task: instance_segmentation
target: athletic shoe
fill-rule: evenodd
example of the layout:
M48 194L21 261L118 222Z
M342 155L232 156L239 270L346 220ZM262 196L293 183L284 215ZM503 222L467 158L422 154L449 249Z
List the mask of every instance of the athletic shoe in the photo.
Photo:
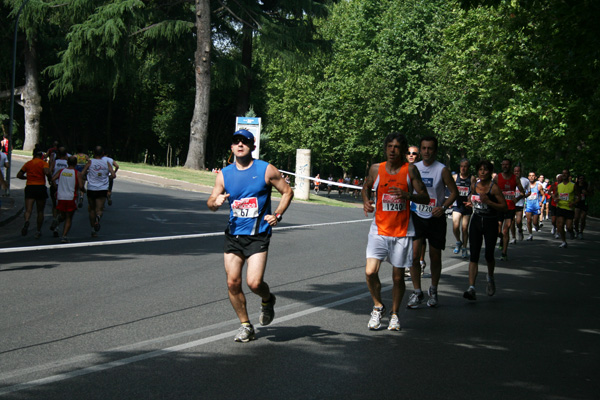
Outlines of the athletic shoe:
M502 254L501 257L501 259L499 260L503 261L507 261L507 254Z
M518 233L518 239L521 241L525 240L524 239L524 235L522 230L521 229Z
M64 235L61 239L61 243L68 243L71 241L65 236Z
M78 208L82 208L83 206L83 197L81 197L83 196L79 197L78 204Z
M407 304L407 308L413 309L417 308L419 304L423 303L424 295L421 291L418 295L417 292L413 292L409 298L409 300Z
M559 248L567 248L568 246L566 242L562 242L560 246L559 244Z
M95 219L94 227L93 227L95 232L98 232L100 229L100 216L96 216Z
M368 329L372 330L376 330L380 328L381 326L381 319L382 317L385 313L385 306L381 306L383 307L373 307L373 310L372 310L370 319L368 323Z
M494 278L489 278L488 276L487 282L487 286L486 291L488 296L492 296L494 295L496 291L496 287Z
M389 330L393 330L397 331L401 330L401 326L397 315L396 313L392 313L390 316L390 319L389 324L387 329Z
M503 250L503 245L502 241L497 245L499 246L497 246L499 250Z
M98 233L94 230L92 230L91 235L93 237L97 237L98 235Z
M465 299L472 300L472 301L476 300L476 291L472 288L470 288L462 294Z
M41 231L36 231L35 235L34 233L34 238L37 239L41 238Z
M53 231L57 228L59 224L58 219L54 218L49 229L52 231Z
M539 231L538 228L537 229L534 225L533 230L534 232L538 232Z
M527 241L532 241L533 240L533 236L534 235L530 234L527 239Z
M271 301L267 303L261 302L261 313L259 319L261 325L265 326L270 324L274 318L275 313L274 312L274 306L276 302L276 298L274 294L271 293Z
M539 224L538 230L541 230L542 226L543 228L543 224L541 221Z
M22 230L21 231L22 236L28 235L27 234L30 223L29 221L26 221L23 226Z
M459 254L460 250L461 250L462 242L458 241L457 241L455 245L455 249L453 250L454 254Z
M508 244L515 244L517 243L517 239L515 238L514 238L508 242L510 243Z
M234 338L234 341L238 342L242 342L245 343L255 339L255 331L252 325L250 324L242 324L238 330L238 332Z
M430 307L437 307L438 303L438 296L437 291L434 292L431 287L428 290L428 294L429 298L427 302L427 306Z
M469 249L467 248L463 248L462 251L462 258L464 259L469 258Z
M584 240L583 232L579 233L579 238L580 240Z
M560 236L557 232L554 236L555 239L560 239Z
M556 227L553 227L551 231L551 234L554 235L558 232L556 232Z

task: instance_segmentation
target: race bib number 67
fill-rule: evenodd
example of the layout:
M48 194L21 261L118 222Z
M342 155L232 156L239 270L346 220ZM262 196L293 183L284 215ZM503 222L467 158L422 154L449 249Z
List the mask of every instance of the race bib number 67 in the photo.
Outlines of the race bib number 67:
M233 215L238 218L257 218L259 214L258 207L258 201L256 197L249 198L245 198L234 201L231 206L232 208Z

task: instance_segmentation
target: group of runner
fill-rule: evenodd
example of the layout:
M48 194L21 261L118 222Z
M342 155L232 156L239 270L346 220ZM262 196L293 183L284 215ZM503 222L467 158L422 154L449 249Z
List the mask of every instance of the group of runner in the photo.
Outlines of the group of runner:
M17 174L17 178L26 180L25 193L25 205L24 224L21 231L22 236L27 235L29 229L31 216L35 204L37 213L35 238L40 238L44 217L44 210L47 198L51 198L53 208L52 212L53 217L50 229L55 237L60 237L62 244L70 241L67 235L71 229L73 216L76 210L83 207L83 193L87 192L89 221L92 229L91 237L96 237L100 228L100 224L106 199L111 206L112 179L116 178L116 172L119 167L115 161L106 155L102 147L98 146L94 149L92 158L83 152L83 147L78 145L76 154L70 155L64 147L55 142L53 147L44 152L38 145L34 148L32 160L26 162ZM50 197L48 193L46 182L50 183ZM59 225L64 222L62 234L59 230ZM84 184L87 180L87 190Z

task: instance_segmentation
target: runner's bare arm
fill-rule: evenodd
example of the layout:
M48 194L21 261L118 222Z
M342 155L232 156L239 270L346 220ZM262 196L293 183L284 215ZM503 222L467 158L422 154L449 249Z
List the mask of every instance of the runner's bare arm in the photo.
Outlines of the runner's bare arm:
M291 203L294 196L293 190L281 175L281 174L273 165L269 164L266 173L266 181L278 190L282 197L275 211L272 215L265 215L264 220L268 222L272 227L278 223L277 215L283 215Z
M367 176L363 184L363 187L361 191L361 195L363 200L363 208L365 216L368 216L368 213L376 211L373 205L374 201L371 198L372 190L377 174L379 168L379 164L373 164L370 168Z
M409 165L409 174L411 181L413 187L416 194L410 194L408 201L409 200L418 204L429 204L430 198L426 188L421 178L419 170L413 165Z
M485 197L487 200L487 204L491 206L497 210L503 212L508 210L507 204L503 194L498 185L492 185L491 192L496 198L496 202L492 202L487 195ZM482 199L483 201L483 197L482 195Z
M212 192L207 201L208 208L212 211L216 211L222 206L229 194L225 194L224 181L223 176L221 171L219 171L216 178L215 185L213 188Z
M446 166L442 171L442 178L444 182L450 193L448 197L443 204L443 208L449 208L459 196L458 188L457 188L455 180L452 178L450 170Z

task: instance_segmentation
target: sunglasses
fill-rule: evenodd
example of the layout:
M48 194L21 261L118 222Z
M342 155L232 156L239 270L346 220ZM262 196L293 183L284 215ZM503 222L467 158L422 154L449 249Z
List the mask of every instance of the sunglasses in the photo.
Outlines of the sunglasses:
M418 152L407 152L406 155L418 155Z
M247 146L249 146L253 143L252 140L249 139L241 136L237 136L232 139L232 144L236 145L241 142L242 143Z

